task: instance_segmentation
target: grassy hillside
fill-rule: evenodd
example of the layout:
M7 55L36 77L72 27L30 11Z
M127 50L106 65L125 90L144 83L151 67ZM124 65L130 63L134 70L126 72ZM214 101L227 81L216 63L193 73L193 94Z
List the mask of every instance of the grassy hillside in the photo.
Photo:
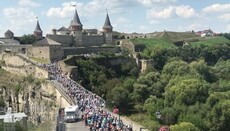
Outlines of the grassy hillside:
M187 42L193 46L197 46L204 45L211 46L215 44L217 44L230 43L230 40L226 38L223 36L208 37L204 38L200 37L195 34L191 32L156 32L154 38L137 38L131 39L129 40L135 44L145 44L147 48L151 48L160 47L166 48L175 47L175 46L173 43L177 41L183 41ZM192 41L194 42L189 42Z
M185 41L187 40L200 38L199 36L194 33L190 32L165 32L160 36L159 37L167 38L170 42L174 43L172 42L181 41Z
M161 47L165 48L174 47L176 46L172 44L173 42L178 41L194 39L196 38L197 40L198 36L196 34L189 32L159 32L155 33L155 34L154 38L149 38L145 39L143 38L139 38L129 39L135 44L145 44L147 48Z
M217 44L219 44L230 43L230 40L226 38L223 36L214 36L216 37L212 37L200 38L199 41L195 42L193 42L189 43L193 46L199 46L203 45L210 46Z
M162 47L164 48L175 47L173 44L171 44L169 40L165 38L150 38L146 39L142 38L136 38L134 39L130 39L132 43L133 42L135 44L145 44L147 48Z

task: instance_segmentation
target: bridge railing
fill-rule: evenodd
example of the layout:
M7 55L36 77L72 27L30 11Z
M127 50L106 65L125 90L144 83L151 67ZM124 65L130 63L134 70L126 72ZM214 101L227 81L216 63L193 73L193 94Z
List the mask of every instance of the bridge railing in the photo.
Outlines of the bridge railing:
M63 97L69 104L72 104L76 105L77 104L76 101L75 101L72 99L67 95L67 91L65 87L64 89L64 86L55 80L52 80L53 83L56 88Z

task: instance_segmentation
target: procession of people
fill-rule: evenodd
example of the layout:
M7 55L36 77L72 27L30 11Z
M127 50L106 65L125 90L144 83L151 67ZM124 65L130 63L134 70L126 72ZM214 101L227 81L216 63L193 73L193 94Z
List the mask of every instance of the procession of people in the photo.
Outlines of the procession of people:
M70 79L68 75L63 72L57 62L52 62L54 63L40 65L42 66L41 67L49 72L52 79L56 81L61 84L64 89L66 94L72 99L76 102L82 112L82 118L84 121L85 126L89 126L90 131L132 131L132 127L129 125L124 125L121 120L116 117L106 110L105 107L106 103L105 100L93 93L87 90L76 82L74 80Z

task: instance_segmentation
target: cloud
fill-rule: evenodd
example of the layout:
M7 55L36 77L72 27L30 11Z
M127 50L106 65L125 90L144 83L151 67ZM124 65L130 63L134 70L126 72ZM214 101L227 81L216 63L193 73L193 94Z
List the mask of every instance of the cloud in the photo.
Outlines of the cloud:
M123 17L120 17L118 18L113 22L115 22L120 24L129 23L129 20Z
M206 29L210 28L209 27L209 25L200 23L194 23L192 24L191 24L184 28L184 29L191 30L198 31Z
M223 12L229 12L230 10L230 4L222 4L216 3L218 4L214 4L204 8L205 9L202 9L203 12L208 13Z
M20 20L27 21L34 21L36 16L36 15L27 8L4 8L3 11L4 16L8 19L13 20L16 22L20 23L22 21Z
M180 6L176 7L175 11L176 9L176 14L181 17L185 18L189 18L193 17L198 16L195 11L194 9L189 6L185 6L184 5Z
M228 13L218 16L219 19L228 20L226 21L230 20L230 13Z
M46 14L48 17L68 18L68 17L72 16L75 9L75 7L73 7L71 3L67 2L64 2L62 5L62 7L53 7L49 8ZM80 8L82 5L83 4L79 3L77 4L77 8Z
M166 8L162 10L157 10L154 8L148 11L147 12L147 18L152 19L166 19L171 18L174 14L174 8L173 7L170 7Z
M116 20L114 20L112 24L114 27L118 27L122 25L123 27L123 25L127 25L130 24L130 21L127 19L123 17L121 17L117 18Z
M230 24L229 24L226 26L228 31L230 32Z
M176 3L176 0L138 0L138 2L146 6L150 6L156 4L165 4L172 3Z
M141 25L140 27L139 25L139 30L144 31L148 29L149 28L143 25Z
M198 15L193 8L187 5L181 5L179 6L170 6L166 8L159 10L159 8L154 8L148 11L147 12L147 18L150 19L167 19L175 17L179 17L187 19L188 18L197 17Z
M110 14L121 14L126 13L128 12L127 7L135 6L139 4L138 3L136 0L92 0L92 1L82 4L84 3L78 3L74 2L77 4L77 9L80 16L86 16L86 17L99 15L101 14L105 14L107 8ZM53 7L49 8L46 14L48 17L55 17L66 18L72 16L74 8L72 7L71 6L71 2L65 2L59 7Z
M20 5L18 6L26 7L30 6L31 7L36 7L40 6L40 4L35 2L33 2L30 0L19 0L18 4Z
M4 27L10 29L14 29L14 31L22 31L19 33L23 33L22 32L27 30L29 28L24 28L27 27L33 24L33 22L35 27L35 23L36 19L35 20L36 15L27 8L17 7L19 8L4 8L3 11L4 17L9 21L7 27ZM30 32L32 32L31 30Z

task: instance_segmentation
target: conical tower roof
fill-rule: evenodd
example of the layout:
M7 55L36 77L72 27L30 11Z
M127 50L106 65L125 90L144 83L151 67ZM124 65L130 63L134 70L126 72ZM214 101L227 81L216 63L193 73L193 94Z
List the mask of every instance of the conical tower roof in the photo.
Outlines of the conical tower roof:
M107 11L106 19L103 27L105 29L112 29L113 28L110 21L109 16Z
M75 10L75 14L73 20L71 22L71 26L83 26L80 21L77 11L78 10Z
M40 27L39 21L37 19L37 24L35 28L34 32L42 32L41 28Z

